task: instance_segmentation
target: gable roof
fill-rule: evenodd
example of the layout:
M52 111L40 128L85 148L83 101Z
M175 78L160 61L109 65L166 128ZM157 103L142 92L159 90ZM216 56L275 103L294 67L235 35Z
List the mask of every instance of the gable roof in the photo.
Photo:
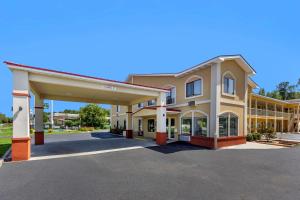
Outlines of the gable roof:
M236 55L220 55L205 61L187 69L177 73L160 73L154 74L156 73L150 74L129 74L126 80L128 81L134 76L168 76L179 77L192 72L201 68L207 67L208 66L214 63L218 62L222 62L226 60L235 60L249 75L253 75L257 73L256 72L246 60L242 55L238 54Z

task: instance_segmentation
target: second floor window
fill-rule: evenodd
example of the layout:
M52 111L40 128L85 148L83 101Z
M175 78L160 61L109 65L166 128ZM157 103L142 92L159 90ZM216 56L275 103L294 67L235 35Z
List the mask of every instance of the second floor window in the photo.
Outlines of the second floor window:
M195 96L202 95L202 79L199 79L186 83L186 97L191 97Z
M148 106L154 106L156 103L156 101L154 100L149 100L148 102Z
M175 102L176 95L176 91L175 87L172 87L169 92L166 93L166 104L174 104Z
M223 81L224 81L223 86L223 91L225 94L234 95L235 95L235 80L231 75L227 74L226 76L225 74Z
M144 103L138 103L138 108L143 108L144 107Z
M120 105L117 105L116 110L116 112L120 112Z

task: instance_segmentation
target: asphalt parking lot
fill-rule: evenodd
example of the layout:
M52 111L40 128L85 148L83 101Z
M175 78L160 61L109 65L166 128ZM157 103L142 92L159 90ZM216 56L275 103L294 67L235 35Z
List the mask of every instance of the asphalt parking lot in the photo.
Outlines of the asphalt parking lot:
M94 155L72 157L33 161L6 163L0 169L0 188L1 200L12 199L16 200L21 199L81 199L173 199L228 199L232 200L275 199L299 199L300 191L300 148L260 150L230 149L213 151L181 143L173 143L162 147L152 147Z

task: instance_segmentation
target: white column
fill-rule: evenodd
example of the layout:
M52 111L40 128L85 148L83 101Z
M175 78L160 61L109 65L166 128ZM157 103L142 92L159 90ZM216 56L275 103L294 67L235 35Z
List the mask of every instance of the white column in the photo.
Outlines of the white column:
M243 135L246 136L248 131L247 130L247 115L248 105L247 107L248 99L248 75L249 74L245 73L244 89L244 94L245 92L244 97L244 128ZM251 120L250 121L251 123ZM250 131L251 133L251 130Z
M249 102L249 110L248 108L249 116L249 130L251 134L252 122L251 124L252 120L251 118L252 116L252 110L251 112L252 106L252 97L250 93Z
M258 125L258 120L257 113L258 115L257 110L257 99L255 99L255 115L256 113L255 120L255 130L257 133L258 129L257 131Z
M277 106L275 102L275 110L274 108L275 112L274 119L275 119L274 124L274 131L276 134L277 130Z
M43 116L44 104L43 99L41 99L36 93L35 98L35 133L35 144L38 145L44 144L44 129Z
M13 94L12 92L13 98L13 125L12 148L12 160L28 160L30 157L30 125L29 127L30 115L29 101L30 95L30 89L28 77L28 73L23 71L14 70L13 73Z
M268 103L265 103L266 109L265 114L266 112L265 117L266 117L265 122L266 123L265 128L268 128L267 122L268 124L268 117L267 119L268 115Z
M133 127L132 112L132 105L130 105L127 107L126 118L126 138L133 138L133 129L132 125Z
M220 109L221 89L221 64L222 63L218 62L211 65L211 93L210 112L210 134L209 132L210 137L214 137L214 148L217 149L217 139L219 136L219 117Z
M283 126L284 122L283 124L284 114L284 109L282 104L282 113L281 126L281 133L283 133Z
M163 92L162 91L157 99L156 120L157 118L156 142L157 144L162 145L166 144L167 139L166 128L166 93Z
M297 117L297 131L299 134L300 130L300 121L299 110L299 106L300 106L298 103Z

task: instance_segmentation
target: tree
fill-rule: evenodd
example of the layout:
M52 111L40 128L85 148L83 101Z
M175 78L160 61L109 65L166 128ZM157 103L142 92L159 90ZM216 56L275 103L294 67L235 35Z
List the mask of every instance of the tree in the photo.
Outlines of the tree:
M80 108L80 114L81 124L82 126L95 127L104 128L104 127L107 122L106 118L107 114L107 111L96 104L89 104L84 107Z
M265 89L264 88L260 88L259 92L257 93L260 95L265 96L266 94L265 93Z
M77 110L66 109L62 112L64 113L75 114L79 114L79 111Z
M280 91L275 90L271 92L267 92L267 95L265 96L269 97L281 100L282 98L279 92Z
M5 116L7 115L0 113L0 123L12 123L12 118L8 117Z

